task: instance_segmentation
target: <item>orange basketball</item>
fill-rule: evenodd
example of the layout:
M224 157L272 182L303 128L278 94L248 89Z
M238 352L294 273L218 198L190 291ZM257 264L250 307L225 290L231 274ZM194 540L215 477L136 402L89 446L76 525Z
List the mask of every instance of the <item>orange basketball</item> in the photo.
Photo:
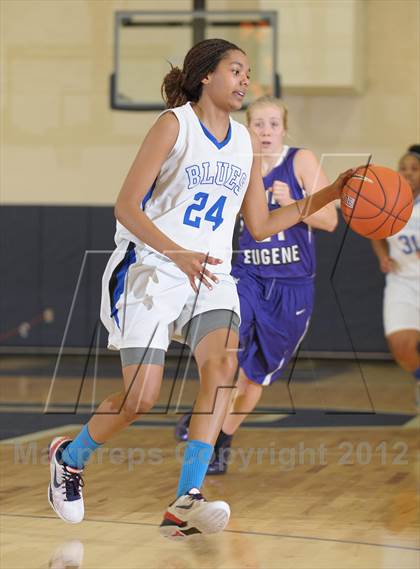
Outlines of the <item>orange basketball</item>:
M370 239L384 239L400 231L405 225L409 219L413 208L413 199L411 187L405 179L400 174L393 170L382 166L370 165L366 167L360 167L344 187L341 198L341 210L346 223L357 233Z

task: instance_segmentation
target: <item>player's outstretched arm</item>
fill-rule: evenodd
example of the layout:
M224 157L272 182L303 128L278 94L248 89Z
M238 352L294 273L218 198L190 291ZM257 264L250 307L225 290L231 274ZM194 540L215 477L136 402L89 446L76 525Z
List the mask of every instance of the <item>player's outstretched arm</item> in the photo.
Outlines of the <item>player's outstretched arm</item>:
M260 150L259 141L255 136L251 135L253 146L254 156L249 185L243 202L241 211L246 225L254 238L259 241L287 229L310 216L331 202L340 198L342 190L348 180L354 173L354 169L348 170L340 175L335 182L302 200L297 201L290 205L269 211L267 204L261 175Z
M328 185L328 180L314 153L307 149L302 149L297 152L295 159L295 172L297 177L307 196L312 195ZM305 219L304 222L311 227L331 232L336 228L338 221L337 209L333 203L329 203L323 208Z

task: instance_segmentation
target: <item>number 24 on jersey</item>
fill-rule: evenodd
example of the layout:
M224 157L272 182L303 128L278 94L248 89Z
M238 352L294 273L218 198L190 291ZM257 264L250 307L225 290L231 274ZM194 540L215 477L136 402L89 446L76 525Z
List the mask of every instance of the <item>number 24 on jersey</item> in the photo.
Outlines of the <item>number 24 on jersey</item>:
M194 203L187 207L184 215L183 222L185 224L193 227L200 228L202 221L212 223L212 230L214 231L223 223L223 211L226 201L226 196L221 196L214 204L207 208L206 208L209 196L209 194L203 192L199 192L194 195ZM198 214L195 212L203 212Z

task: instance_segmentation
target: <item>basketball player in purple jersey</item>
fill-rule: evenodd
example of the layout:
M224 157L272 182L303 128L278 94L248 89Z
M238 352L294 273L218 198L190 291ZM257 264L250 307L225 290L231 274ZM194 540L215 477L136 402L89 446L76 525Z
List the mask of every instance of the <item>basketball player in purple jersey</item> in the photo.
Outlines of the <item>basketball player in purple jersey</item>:
M235 397L231 411L226 417L215 446L215 455L208 469L208 474L220 474L226 472L228 452L233 435L247 415L254 410L262 394L263 387L280 378L307 331L313 307L315 268L315 248L313 228L333 231L337 223L337 212L332 203L310 217L287 230L259 242L255 240L244 223L239 241L240 252L233 267L232 275L236 278L241 309L240 343L242 348L238 353L240 370ZM247 111L248 126L259 138L262 149L262 173L269 209L273 210L289 204L321 189L328 182L314 154L309 150L289 147L283 143L287 130L287 109L281 100L269 97L262 97L250 105ZM179 431L188 419L187 415L180 422Z

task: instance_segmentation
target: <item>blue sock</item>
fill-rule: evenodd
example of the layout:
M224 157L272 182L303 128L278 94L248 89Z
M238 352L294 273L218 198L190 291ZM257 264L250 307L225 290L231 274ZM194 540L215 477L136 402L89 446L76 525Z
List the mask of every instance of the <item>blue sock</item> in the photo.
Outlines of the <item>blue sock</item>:
M177 491L177 498L182 495L186 494L190 489L195 488L200 489L203 483L207 470L213 451L213 445L196 440L192 440L187 443L184 455L183 463Z
M82 469L89 459L91 455L101 444L94 441L90 436L87 425L85 425L73 441L71 441L63 451L61 457L62 461L67 465L74 468Z
M418 367L413 373L414 378L418 380L416 381L420 381L420 367Z

